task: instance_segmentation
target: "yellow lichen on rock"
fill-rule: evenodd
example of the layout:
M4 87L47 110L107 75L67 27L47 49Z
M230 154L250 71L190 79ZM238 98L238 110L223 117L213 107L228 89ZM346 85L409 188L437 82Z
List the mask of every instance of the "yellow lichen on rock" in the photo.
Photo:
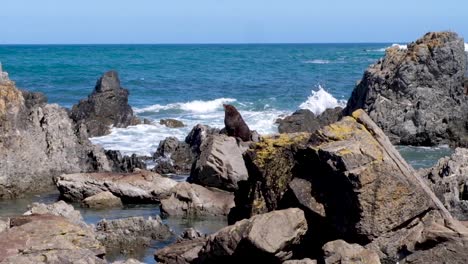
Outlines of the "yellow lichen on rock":
M17 90L14 84L0 84L0 117L3 117L6 113L8 109L8 106L11 105L17 106L22 105L24 100L21 91Z

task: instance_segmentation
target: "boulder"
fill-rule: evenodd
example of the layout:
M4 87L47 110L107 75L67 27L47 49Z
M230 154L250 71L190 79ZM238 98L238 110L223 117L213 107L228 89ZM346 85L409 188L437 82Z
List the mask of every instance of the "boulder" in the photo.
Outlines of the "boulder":
M156 173L147 171L137 171L137 172L125 174L119 173L92 173L64 174L54 179L62 197L67 200L80 202L84 199L102 192L107 191L118 197L124 202L144 202L151 203L160 201L160 199L171 195L171 190L178 182L162 176Z
M0 218L0 233L1 233L5 231L10 228L10 219L8 218Z
M381 264L378 254L372 250L366 249L358 244L349 244L343 240L336 240L327 243L323 246L324 256L324 260L325 264Z
M45 214L39 215L22 216L27 220L13 226L5 232L0 233L0 263L22 263L26 264L47 263L96 263L103 264L107 262L103 260L105 253L104 246L97 240L93 231L91 228L80 226L70 222L66 218L52 215Z
M29 210L23 214L26 215L42 215L44 214L60 216L65 218L69 221L75 224L86 226L81 214L78 210L75 210L73 206L68 204L63 201L58 201L58 202L51 204L38 203L34 203L29 206ZM18 218L15 219L18 220Z
M198 253L200 252L207 240L207 237L201 236L194 238L180 239L176 241L176 242L156 251L155 254L155 259L158 263L167 264L182 264L197 263Z
M133 154L130 156L122 156L120 152L121 151L111 150L106 150L105 153L111 165L111 168L113 172L121 172L125 173L128 172L132 172L136 169L140 169L144 170L146 169L146 165L143 159L135 154Z
M234 206L234 195L231 193L215 189L209 189L199 185L183 182L177 184L171 191L172 195L168 198L161 200L161 214L168 216L182 216L186 217L205 216L220 216L227 215L232 207Z
M286 210L280 210L255 216L249 219L242 220L231 226L225 227L209 237L203 248L199 253L199 261L202 263L238 263L244 261L250 263L281 263L286 260L291 259L295 246L299 244L308 227L304 214L300 209L295 208L291 208Z
M105 191L88 197L86 198L82 201L82 205L85 207L98 209L116 207L121 207L123 206L122 202L120 198L115 196L110 192L109 191Z
M302 109L298 110L291 115L286 117L282 119L277 119L279 133L288 133L309 132L313 132L320 128L324 126L338 121L341 117L342 107L337 107L333 109L327 109L321 114L317 116L311 111L307 109Z
M205 125L197 124L190 132L185 139L185 141L196 154L199 155L201 151L200 148L202 144L206 139L209 135L215 135L220 133L220 130L215 128L211 128L211 127Z
M0 199L9 199L27 194L49 190L53 188L53 177L65 173L72 173L94 171L111 171L110 164L102 149L92 145L88 139L80 135L75 129L75 125L68 115L67 111L55 104L46 104L46 98L42 95L18 90L13 82L0 84Z
M247 170L242 155L249 146L242 142L238 142L234 137L229 137L225 135L210 135L204 142L201 147L201 154L194 164L188 181L194 183L209 187L213 187L229 191L233 191L238 189L238 182L247 180L248 176Z
M175 119L161 119L159 123L162 125L165 125L166 127L173 128L178 128L183 127L185 126L183 122Z
M98 80L93 92L85 99L81 100L78 104L74 105L71 111L70 116L78 125L82 124L86 124L87 133L89 137L93 137L102 136L110 133L110 126L115 127L122 128L140 123L140 120L134 115L131 107L128 103L128 98L129 94L128 90L121 87L120 80L117 72L113 71L108 71Z
M401 49L394 47L387 49L385 57L381 59L366 70L362 79L354 89L345 109L344 113L348 115L357 109L363 108L370 117L388 136L393 144L430 146L449 143L453 145L468 146L467 118L468 102L463 86L464 76L466 72L467 58L464 48L464 40L455 33L451 32L431 32L414 42L409 44L407 49Z
M96 225L96 238L105 246L108 251L116 251L129 253L130 252L139 250L143 247L149 247L152 240L166 240L173 235L168 226L162 223L162 222L158 215L156 218L133 217L113 220L101 220Z

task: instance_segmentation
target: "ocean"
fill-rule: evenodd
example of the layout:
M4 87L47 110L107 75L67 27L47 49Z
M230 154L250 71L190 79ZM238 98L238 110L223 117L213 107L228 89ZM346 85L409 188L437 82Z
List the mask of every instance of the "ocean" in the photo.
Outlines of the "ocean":
M128 128L113 128L111 135L90 139L108 149L115 149L127 154L151 155L156 149L160 141L169 136L175 136L183 140L194 125L199 123L222 128L224 115L222 103L230 103L237 107L250 127L263 135L277 132L275 120L291 113L300 108L307 108L317 114L328 108L345 105L357 81L361 79L366 68L385 54L385 49L393 43L373 44L241 44L179 45L0 45L0 59L4 69L20 88L46 93L50 103L55 103L68 108L91 93L97 80L104 72L113 69L119 72L122 86L130 91L129 102L138 116L152 120L154 124L133 126ZM432 166L439 157L452 153L449 148L443 146L436 148L398 147L403 154L415 168ZM174 118L182 121L187 126L175 129L159 125L159 119Z

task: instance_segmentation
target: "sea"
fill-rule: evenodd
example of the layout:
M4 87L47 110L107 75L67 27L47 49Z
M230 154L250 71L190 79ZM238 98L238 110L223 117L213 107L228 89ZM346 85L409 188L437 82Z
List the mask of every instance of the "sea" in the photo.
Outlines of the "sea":
M361 79L366 68L385 55L385 49L393 45L405 50L405 43L360 43L356 44L253 44L161 45L0 45L0 60L4 69L19 88L42 92L48 97L49 102L69 108L92 92L98 78L109 69L118 71L122 86L130 91L129 103L139 117L151 120L153 124L132 126L127 128L113 128L110 135L90 139L105 148L119 150L125 154L151 155L157 148L160 141L171 135L183 140L193 126L199 123L222 129L224 116L222 104L227 103L236 106L250 127L262 134L277 133L276 120L302 108L319 114L328 108L345 105L357 81ZM446 146L428 148L420 147L396 146L405 159L416 169L432 167L440 157L451 155L453 150ZM86 222L92 224L103 218L111 219L126 216L138 216L159 215L157 205L128 205L122 210L96 211L77 207L82 211ZM31 201L51 203L58 199L58 193L54 192L11 201L0 202L0 217L23 213ZM178 233L184 228L193 226L209 233L217 230L226 224L225 220L188 220L166 219L167 223ZM161 247L172 241L159 242L135 257L148 263L152 262L153 250ZM159 119L176 118L186 125L181 128L168 128L159 124ZM123 257L116 255L114 259Z

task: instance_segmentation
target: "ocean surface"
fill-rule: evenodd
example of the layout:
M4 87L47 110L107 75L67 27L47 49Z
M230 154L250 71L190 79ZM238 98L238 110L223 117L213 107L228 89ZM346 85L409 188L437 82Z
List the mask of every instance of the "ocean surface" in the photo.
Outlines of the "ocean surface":
M68 108L91 93L98 78L106 71L113 69L119 72L122 86L130 90L130 103L137 115L154 121L152 125L140 125L123 129L113 129L111 135L91 139L95 143L100 144L107 149L116 149L128 154L149 155L155 151L160 141L169 135L183 139L194 125L199 123L222 128L224 115L222 103L231 103L237 107L250 127L263 135L277 132L275 120L300 108L307 108L318 114L328 108L345 105L355 84L362 76L365 69L384 55L385 51L392 43L375 44L257 44L233 45L227 44L205 45L0 45L0 61L12 80L16 81L18 87L45 93L51 103L55 103ZM444 154L451 150L415 149L406 147L401 150L417 160L415 167L431 166L440 152ZM159 125L159 119L172 118L181 120L187 125L183 128L173 129ZM424 160L427 150L432 155L429 161ZM403 42L399 48L406 48Z

